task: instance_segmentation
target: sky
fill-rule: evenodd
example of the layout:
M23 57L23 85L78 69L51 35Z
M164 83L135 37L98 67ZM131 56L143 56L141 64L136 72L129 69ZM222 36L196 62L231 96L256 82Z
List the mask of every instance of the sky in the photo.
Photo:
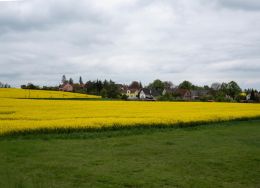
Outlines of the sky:
M107 0L0 0L0 81L16 87L29 82L39 85L59 85L63 73L68 78L72 77L76 82L82 75L83 81L99 79L111 79L117 82L127 84L134 80L141 81L144 85L156 79L160 79L164 81L171 81L176 85L184 80L188 80L197 85L210 85L215 82L227 82L234 80L243 88L253 88L260 89L260 0L254 0Z

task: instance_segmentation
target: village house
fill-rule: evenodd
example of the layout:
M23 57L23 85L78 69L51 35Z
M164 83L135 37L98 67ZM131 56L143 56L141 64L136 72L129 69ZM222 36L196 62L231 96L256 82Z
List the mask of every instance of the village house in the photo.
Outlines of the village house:
M138 99L138 95L139 91L138 89L127 89L126 92L126 96L127 96L129 100L137 100Z
M121 88L121 92L124 96L125 94L129 100L136 100L140 99L138 97L139 92L141 88L141 83L140 85L137 81L133 81L132 84L128 85L130 86L125 85L121 85L120 88Z
M73 90L73 86L71 84L67 83L62 85L59 87L60 92L61 91L72 92Z
M173 89L173 96L178 97L183 100L191 100L191 91L187 89L183 89L175 88L177 89Z
M171 94L172 95L175 89L176 91L176 88L175 88L167 88L163 90L162 95Z
M246 101L250 101L248 102L252 101L251 102L255 101L259 101L260 97L260 92L258 93L257 91L253 92L252 91L246 95Z
M249 101L251 97L251 93L250 93L246 95L246 100Z
M208 95L209 93L209 91L207 90L191 90L191 99L193 100L197 100L201 98L202 97L204 97Z
M130 88L127 86L122 86L121 88L121 92L124 96L125 94L129 100L137 100L138 98L139 89L135 88Z
M138 94L138 98L141 100L151 100L153 101L157 99L155 98L159 96L159 94L157 91L150 89L146 88L142 88L142 90L141 88Z

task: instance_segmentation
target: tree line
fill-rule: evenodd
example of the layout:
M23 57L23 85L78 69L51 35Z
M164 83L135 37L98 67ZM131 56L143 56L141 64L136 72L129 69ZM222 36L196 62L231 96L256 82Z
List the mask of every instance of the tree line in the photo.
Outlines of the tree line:
M102 98L121 98L121 94L119 85L114 82L115 81L109 80L105 80L103 81L98 79L93 81L90 80L88 81L84 84L81 75L79 78L79 82L75 84L72 78L66 79L66 76L64 75L63 74L61 82L63 84L61 85L70 84L73 86L73 90L74 92L83 93L89 94L102 96Z
M0 88L10 88L11 86L9 84L0 82Z
M231 102L247 100L248 94L250 94L249 100L256 101L260 101L260 95L258 91L254 89L247 89L243 91L239 85L235 81L231 81L227 83L214 83L210 86L207 85L201 86L194 85L192 82L186 80L175 86L171 81L162 81L158 78L146 86L143 86L141 82L133 81L130 85L126 85L118 84L114 81L110 80L90 80L84 83L82 78L80 75L78 82L74 82L72 78L67 79L65 75L63 75L61 81L61 85L57 86L46 86L40 87L29 82L27 85L22 85L21 88L26 89L31 89L54 90L58 90L62 85L69 84L73 86L73 92L89 94L102 96L104 98L112 98L117 99L121 98L126 100L127 98L122 92L122 87L129 88L139 89L143 88L147 88L157 92L159 95L158 100L165 100L170 101L179 99L177 94L173 92L167 92L163 94L163 90L169 91L173 91L177 89L187 90L192 91L208 91L203 95L197 100L203 101L207 101L211 100L223 102Z

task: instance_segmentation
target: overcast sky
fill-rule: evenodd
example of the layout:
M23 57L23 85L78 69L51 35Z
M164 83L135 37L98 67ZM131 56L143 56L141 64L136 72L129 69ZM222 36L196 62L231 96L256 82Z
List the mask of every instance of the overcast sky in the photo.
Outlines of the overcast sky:
M210 84L214 82L224 82L235 80L244 88L255 88L260 89L260 0L254 0L20 0L16 1L0 0L0 81L16 86L30 82L41 85L58 85L63 74L77 81L79 76L83 76L83 81L108 78L121 83L129 83L133 80L141 81L146 84L155 79L169 80L177 84L186 79L198 85Z

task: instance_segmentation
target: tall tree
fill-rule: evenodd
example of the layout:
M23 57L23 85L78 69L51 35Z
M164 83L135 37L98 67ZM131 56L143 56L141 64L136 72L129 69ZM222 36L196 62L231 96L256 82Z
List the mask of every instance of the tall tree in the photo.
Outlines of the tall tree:
M139 85L141 90L143 87L142 83L141 82L140 80Z
M100 93L103 87L102 81L101 80L97 80L96 83L96 90L98 95L100 95Z
M109 83L108 82L106 79L103 81L103 86L104 88L108 88Z
M73 85L72 84L74 83L72 78L69 79L69 84Z
M82 86L83 83L81 75L79 78L79 84L81 84Z
M66 84L68 82L65 75L63 75L62 78L62 84Z
M0 83L0 88L10 88L11 86L9 84L5 83L5 84L1 82Z
M255 101L256 99L255 90L254 92L253 88L250 94L250 100L251 100Z

